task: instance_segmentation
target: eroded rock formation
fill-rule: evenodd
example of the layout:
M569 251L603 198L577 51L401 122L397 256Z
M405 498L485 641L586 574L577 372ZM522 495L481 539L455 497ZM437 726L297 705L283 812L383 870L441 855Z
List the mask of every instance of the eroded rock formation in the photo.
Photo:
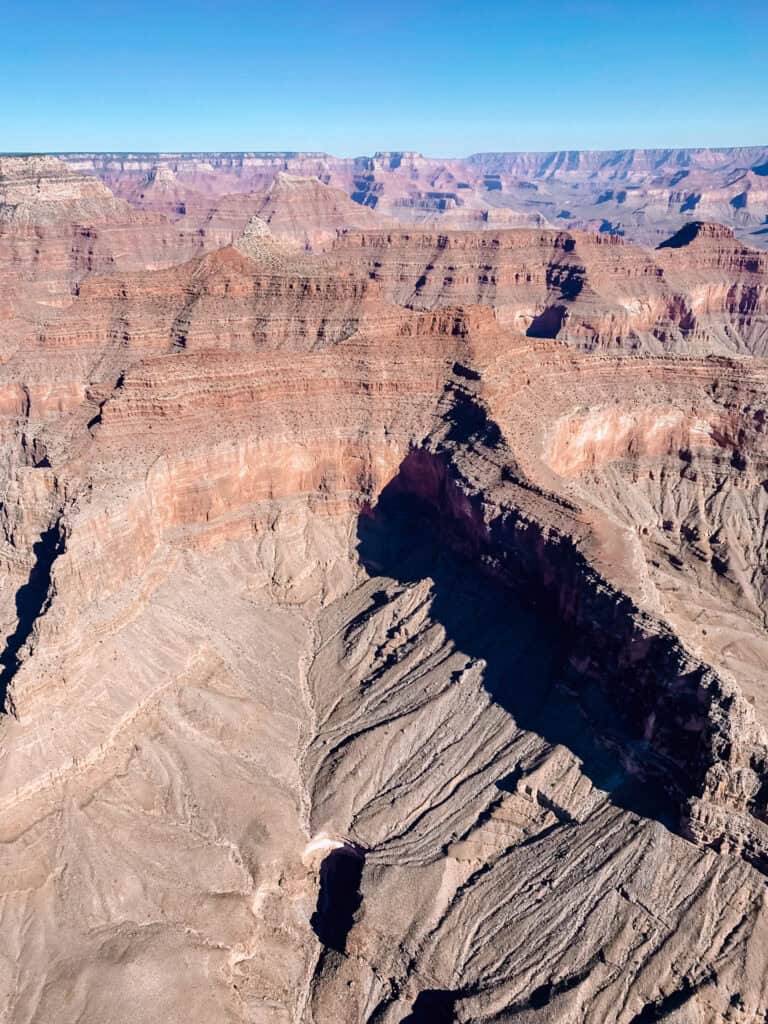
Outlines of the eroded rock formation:
M267 158L191 170L205 218L248 166L260 185L219 229L188 235L174 178L146 167L156 206L142 211L54 161L3 163L0 260L10 297L0 320L2 668L5 714L0 723L1 1013L12 1022L315 1022L734 1022L750 1024L767 1016L768 747L766 530L768 462L766 259L721 227L695 224L657 251L586 233L532 229L453 233L348 223L351 207L313 182L271 179ZM88 263L71 246L86 231L98 242ZM378 157L394 173L409 161ZM131 161L119 187L135 186Z
M464 158L434 158L411 152L377 152L373 157L339 158L323 153L61 154L71 168L98 175L109 187L138 205L183 213L222 195L232 199L265 191L279 174L308 177L346 192L355 202L386 217L409 225L438 224L445 229L499 229L505 227L547 227L591 231L655 246L687 222L702 220L730 225L749 245L766 245L768 235L768 146L719 149L633 150L606 152L484 153ZM311 208L310 196L302 204Z

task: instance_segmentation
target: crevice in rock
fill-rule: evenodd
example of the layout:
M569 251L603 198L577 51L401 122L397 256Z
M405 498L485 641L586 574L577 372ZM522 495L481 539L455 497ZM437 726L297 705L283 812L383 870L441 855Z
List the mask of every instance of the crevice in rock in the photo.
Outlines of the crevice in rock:
M563 303L558 303L547 307L539 314L533 318L526 332L527 336L533 338L557 338L569 316L567 306Z
M115 393L123 388L125 384L125 373L121 371L116 380L111 393L98 401L97 411L91 419L87 422L86 427L89 431L102 423L104 407L111 399L115 397Z
M501 433L498 426L488 415L482 403L478 402L472 392L459 387L453 387L453 404L451 410L447 440L461 444L480 443L489 448L495 448L501 441Z
M310 921L311 926L319 939L325 946L341 953L345 953L347 937L353 925L355 916L362 903L360 888L365 856L358 850L347 846L330 851L324 858L320 868L320 882L316 909Z
M530 1011L545 1010L555 999L576 989L589 978L596 965L600 962L604 962L602 950L593 957L578 971L555 980L549 980L534 988L527 997L509 1005L505 1010L510 1020L519 1015L529 1016Z
M547 270L547 286L558 291L562 300L575 301L584 289L586 272L584 267L576 265L565 265L553 264Z
M453 1024L457 1019L454 1008L458 998L458 994L450 990L431 989L422 991L415 1000L410 1014L401 1020L401 1024Z
M6 637L4 650L0 656L0 701L5 705L9 685L20 665L19 652L30 636L37 620L44 614L48 606L53 564L65 548L65 537L61 525L57 523L41 533L40 538L32 547L35 560L26 583L18 589L15 600L17 617L16 629Z

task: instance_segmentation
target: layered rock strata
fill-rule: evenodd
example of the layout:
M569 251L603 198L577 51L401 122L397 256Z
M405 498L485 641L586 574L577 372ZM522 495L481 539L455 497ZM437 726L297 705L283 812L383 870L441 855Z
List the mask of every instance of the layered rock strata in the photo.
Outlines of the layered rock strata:
M765 1016L768 709L765 692L766 363L756 340L762 307L729 321L730 353L714 357L716 294L762 283L763 257L710 227L656 252L561 231L433 236L428 232L356 232L331 240L329 253L303 253L252 212L232 241L213 252L171 253L164 265L94 267L79 276L59 309L27 313L28 343L6 345L0 375L3 498L1 543L4 716L0 725L2 1012L10 1022L154 1020L302 1022L702 1021L752 1022ZM577 319L582 292L661 287L685 272L707 283L709 327L643 353L638 324L615 320L613 344L540 336L515 314L581 277L588 283L567 298ZM455 265L453 282L436 286L436 258ZM498 280L477 290L480 259ZM14 272L26 288L26 257Z
M458 232L408 231L343 234L334 249L343 265L348 259L367 268L372 278L382 283L387 297L417 309L432 309L451 304L481 303L493 308L501 324L534 337L557 337L579 347L690 353L737 352L765 355L767 341L766 306L768 263L764 254L735 240L730 230L719 225L692 224L655 251L625 244L621 239L591 234L545 231Z
M322 153L62 154L62 158L74 169L97 175L120 195L140 204L172 201L164 208L181 210L217 195L239 196L263 192L281 174L307 177L342 190L359 204L406 225L439 223L442 228L561 227L618 236L654 246L687 222L704 220L728 224L749 244L764 245L768 240L768 146L723 149L630 150L609 152L483 153L464 158L432 158L413 152L378 152L371 157L341 158Z

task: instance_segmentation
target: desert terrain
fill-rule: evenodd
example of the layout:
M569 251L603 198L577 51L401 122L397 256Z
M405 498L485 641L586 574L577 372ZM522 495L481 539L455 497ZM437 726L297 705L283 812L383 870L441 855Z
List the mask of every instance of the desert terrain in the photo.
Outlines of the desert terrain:
M487 155L441 161L401 152L343 160L320 154L72 154L0 157L0 691L0 1019L11 1024L443 1024L725 1024L768 1021L768 148Z

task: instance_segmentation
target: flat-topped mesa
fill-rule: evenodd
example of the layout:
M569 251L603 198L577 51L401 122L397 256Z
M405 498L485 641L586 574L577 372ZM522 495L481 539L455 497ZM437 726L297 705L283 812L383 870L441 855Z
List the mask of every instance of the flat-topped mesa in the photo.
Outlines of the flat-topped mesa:
M175 184L181 198L185 193L191 207L200 196L207 196L209 200L228 195L245 195L264 192L279 172L310 176L325 182L330 181L329 162L338 170L346 167L349 174L355 162L351 160L339 160L320 153L285 153L114 154L67 154L64 158L69 166L100 178L117 194L134 201L141 200L142 186L149 185L151 190L155 183L147 180L159 166L175 174Z
M287 244L299 249L320 250L331 245L340 231L347 229L375 228L378 218L373 211L352 201L344 191L324 184L315 177L278 172L257 209L258 216L268 224L273 234Z
M61 222L99 223L127 215L128 208L124 201L115 198L109 188L97 179L73 172L61 161L54 157L0 157L0 236L10 230L16 231L37 229L45 224Z
M180 183L175 172L170 166L160 164L152 167L136 183L134 188L126 192L124 196L135 208L160 212L172 219L177 219L187 213L188 208L194 208L204 200L203 195L193 188ZM206 210L210 208L206 203Z
M70 301L75 284L96 265L107 271L115 262L115 251L122 251L115 237L100 239L98 233L104 231L109 235L112 225L135 226L138 219L146 229L146 218L132 210L124 200L116 199L105 185L95 179L75 173L54 157L0 157L0 324L0 342L3 356L34 335L42 318ZM134 236L134 242L144 248L148 240Z
M177 180L177 176L171 167L162 164L156 166L147 174L146 181L147 184L168 185L175 183Z
M727 240L732 241L735 237L733 229L723 224L699 221L693 221L683 226L670 238L659 244L658 249L673 248L679 248L689 245L698 240L712 240L716 241Z
M13 205L30 201L66 201L94 197L109 198L112 194L106 186L97 179L74 172L61 160L52 156L0 156L0 203Z
M528 175L535 179L573 175L584 173L606 180L625 180L633 176L662 180L665 175L673 178L697 172L724 172L731 175L736 170L752 166L768 157L768 146L753 147L599 150L573 150L569 151L476 153L467 158L467 162L480 167L485 171Z
M426 163L425 159L418 151L376 151L372 158L372 166L375 168L380 168L388 170L396 170L403 166L409 167L413 167L419 163Z

